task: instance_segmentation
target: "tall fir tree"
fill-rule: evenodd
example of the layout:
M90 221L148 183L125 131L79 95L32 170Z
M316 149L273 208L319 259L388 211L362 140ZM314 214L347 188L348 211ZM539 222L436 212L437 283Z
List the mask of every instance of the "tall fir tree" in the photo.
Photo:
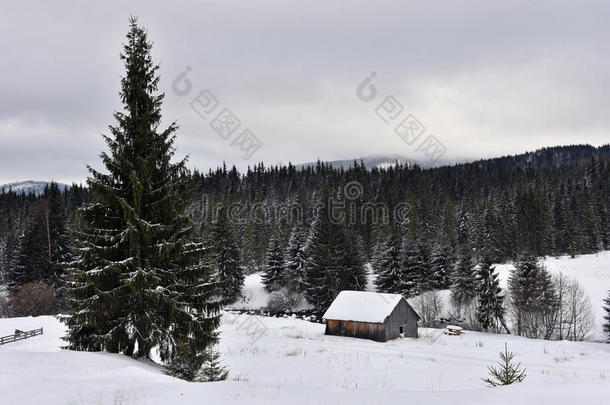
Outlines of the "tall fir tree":
M422 239L418 239L407 243L405 251L404 262L402 270L402 294L406 297L412 297L422 293L428 291L432 288L431 279L431 259L429 246L426 240Z
M387 241L383 242L380 249L379 256L375 263L374 268L376 274L375 285L378 291L389 293L402 293L402 273L404 261L402 249L402 238L398 232L394 231Z
M306 250L309 259L306 268L305 295L308 302L314 306L314 312L321 314L328 308L340 291L345 290L363 290L366 285L366 273L360 257L355 248L355 241L351 240L340 218L333 209L337 207L331 197L330 186L324 183L315 219L311 227Z
M226 204L218 210L217 217L213 224L208 243L208 249L210 250L211 264L214 270L214 276L221 285L222 297L223 303L228 304L235 302L240 296L244 283L245 276L241 263L239 250L236 244L232 228L228 216Z
M508 333L510 332L505 323L504 318L503 296L499 283L498 275L492 265L492 261L490 257L485 257L477 272L478 298L477 315L477 319L481 327L486 331L498 320Z
M4 282L10 290L16 290L26 283L36 280L41 280L48 276L50 264L46 247L46 241L42 224L40 210L28 225L24 233L20 235L17 244L15 259L6 269L4 273Z
M74 350L95 351L103 350L139 358L149 357L154 347L171 370L188 364L191 370L198 370L205 360L205 350L218 340L217 328L220 321L220 304L216 298L219 292L210 268L202 260L204 246L190 242L193 228L186 213L192 192L184 159L173 164L176 123L159 132L163 94L156 94L159 82L158 65L153 64L147 32L132 18L121 58L124 62L126 73L121 82L120 98L124 105L123 112L114 112L118 125L110 127L111 136L103 136L111 153L102 152L101 156L108 173L99 172L89 167L91 175L87 182L97 201L82 208L82 227L76 234L79 244L77 259L69 266L71 280L66 288L74 309L72 314L64 319L68 327L67 346ZM189 375L178 373L185 378Z
M465 246L462 250L457 262L455 270L453 271L451 285L451 300L459 309L470 304L476 296L476 278L475 267L470 249Z
M266 291L270 292L278 290L283 287L286 274L286 265L283 250L277 237L272 237L269 243L265 265L262 277L262 281Z
M547 314L552 312L553 307L558 303L555 296L555 291L550 273L540 264L537 257L532 255L523 255L515 262L515 269L511 273L508 280L508 287L517 330L516 331L517 335L525 334L531 337L538 337L533 335L526 329L524 319L538 315L542 318Z
M301 292L304 290L305 278L305 270L307 262L306 250L307 232L306 227L302 224L298 224L293 227L290 235L286 252L286 284L289 290L293 292Z
M442 242L439 242L434 244L431 255L430 264L430 269L431 271L429 283L431 289L436 290L449 288L451 284L451 280L450 278L452 270L454 266L454 256L453 251L450 245Z
M336 247L337 257L339 271L340 282L339 286L341 290L353 290L360 291L366 289L368 277L366 269L364 266L364 251L362 242L351 232L347 229L343 228L343 233L338 239Z

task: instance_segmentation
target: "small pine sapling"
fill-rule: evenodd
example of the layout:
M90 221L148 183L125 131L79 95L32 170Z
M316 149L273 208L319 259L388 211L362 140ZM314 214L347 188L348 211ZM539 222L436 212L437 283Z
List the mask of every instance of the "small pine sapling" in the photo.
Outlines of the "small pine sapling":
M212 347L208 347L202 352L195 355L186 355L174 358L170 363L166 365L166 374L188 381L195 382L209 382L225 380L228 376L228 371L226 367L221 365L220 357L220 353Z
M491 387L514 384L513 383L521 382L526 378L525 369L521 369L521 363L513 363L514 353L508 352L506 342L505 344L505 352L500 352L500 362L498 362L498 367L492 366L488 366L490 377L482 380Z
M608 338L608 343L610 343L610 291L608 292L608 296L604 301L604 310L606 313L604 317L605 321L606 321L603 325L603 329L606 334Z
M201 369L197 380L202 382L206 382L221 381L226 380L228 376L228 371L225 366L222 366L220 360L220 353L212 348L208 348L205 353L205 360L202 369Z

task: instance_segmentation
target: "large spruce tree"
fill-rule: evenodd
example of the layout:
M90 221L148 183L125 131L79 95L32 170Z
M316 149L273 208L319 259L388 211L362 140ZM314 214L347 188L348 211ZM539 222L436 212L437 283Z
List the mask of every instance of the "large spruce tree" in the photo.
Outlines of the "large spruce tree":
M290 291L299 293L303 291L305 280L305 269L307 261L307 257L305 252L307 236L307 228L302 224L296 224L292 230L289 239L285 257L286 263L286 285Z
M188 377L183 367L195 370L204 362L206 348L217 341L217 328L220 320L217 285L212 281L210 268L204 265L201 256L204 247L191 242L192 226L186 212L191 193L185 159L173 163L175 132L178 126L174 123L159 131L163 94L157 94L159 78L151 56L151 43L147 38L147 32L131 17L127 40L121 57L127 70L121 81L120 97L125 109L114 114L117 124L110 127L111 136L103 136L110 151L100 155L108 173L103 173L88 167L91 175L87 182L97 201L82 208L82 227L76 234L79 243L78 258L69 268L71 280L67 288L74 310L71 316L65 318L68 328L67 342L72 350L119 352L137 358L148 357L154 347L176 375Z
M267 254L266 261L262 277L262 281L267 291L270 292L278 290L283 286L286 274L286 264L283 250L276 235L270 239Z
M492 260L486 256L477 271L478 299L477 318L481 327L487 331L498 320L508 333L510 332L505 323L504 318L503 296L499 283L498 275L492 265Z
M474 263L471 251L468 247L462 249L454 271L451 278L451 299L454 305L460 308L466 307L473 301L476 296L477 292L476 286L477 282Z
M379 257L375 260L374 269L376 274L375 285L379 292L394 293L402 293L402 276L404 261L402 249L402 238L399 232L394 231L389 238L389 239L382 243L380 248Z
M222 285L222 293L223 303L228 304L235 302L239 298L244 282L244 273L240 258L240 253L235 241L233 231L228 216L226 204L218 210L218 216L213 224L208 245L211 255L211 263L214 269L214 274L219 283Z
M429 247L425 241L417 238L406 243L404 262L401 280L402 280L402 294L406 297L412 297L422 293L431 289L431 264Z
M345 290L363 290L366 286L366 273L359 253L355 248L355 243L349 235L343 223L338 220L339 216L333 212L335 201L331 200L331 194L329 185L324 183L315 219L311 228L306 251L309 259L306 266L305 295L308 302L314 306L314 311L321 314L328 308L340 291Z
M544 328L538 328L538 324L543 325L545 316L552 314L557 303L557 299L551 276L535 255L522 255L515 263L515 268L511 273L508 280L508 289L510 294L512 314L516 328L517 336L524 334L529 337L539 338L543 337L547 339L551 336L539 336L539 331ZM532 319L540 319L533 323ZM546 330L547 334L553 330Z
M454 266L454 256L450 245L441 243L435 243L432 250L430 262L431 272L429 283L430 288L433 290L446 289L451 286L450 276Z

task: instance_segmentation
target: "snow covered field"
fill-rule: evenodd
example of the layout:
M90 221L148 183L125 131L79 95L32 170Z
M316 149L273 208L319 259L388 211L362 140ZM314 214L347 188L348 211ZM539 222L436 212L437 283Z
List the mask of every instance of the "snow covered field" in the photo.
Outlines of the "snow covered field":
M229 380L215 383L189 383L164 375L160 367L153 364L131 360L121 355L64 351L60 349L64 326L52 317L0 319L0 336L12 334L15 328L23 330L45 327L44 335L0 347L0 404L203 404L269 404L386 404L397 402L444 404L605 404L610 394L610 344L545 341L510 336L468 332L461 337L443 335L440 330L420 328L420 339L401 339L385 343L324 335L324 325L288 318L271 318L227 313L223 318L220 349L223 361L230 369ZM601 327L601 301L610 285L610 251L576 258L547 258L545 264L554 275L560 271L579 280L590 295L598 318L597 333ZM488 375L486 367L494 363L505 342L527 370L527 378L523 383L501 388L487 388L480 379ZM267 296L260 283L260 274L247 277L245 291L248 300L238 305L255 308L265 306ZM512 266L498 265L504 283Z
M436 404L575 404L605 404L610 393L610 345L597 343L553 342L470 332L460 337L442 335L440 330L420 329L420 339L401 339L385 343L324 335L324 325L293 319L265 318L247 315L230 315L223 321L221 348L223 359L230 369L229 381L213 383L189 383L164 375L157 366L132 360L120 355L63 351L59 349L64 326L51 317L0 319L0 335L12 333L14 329L46 328L44 335L0 347L0 404L219 404L230 403L253 404L384 404L396 401L425 401ZM527 369L527 378L523 383L503 388L486 388L480 378L486 376L486 366L494 362L505 341Z

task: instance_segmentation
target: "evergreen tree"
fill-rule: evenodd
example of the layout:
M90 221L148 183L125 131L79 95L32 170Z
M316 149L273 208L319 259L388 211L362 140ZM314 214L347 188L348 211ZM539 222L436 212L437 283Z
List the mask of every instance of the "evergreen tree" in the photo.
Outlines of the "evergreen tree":
M431 272L429 284L432 290L446 289L451 286L451 281L450 277L454 264L454 256L451 248L448 244L436 243L432 251L432 255L430 260Z
M405 254L402 272L402 282L401 291L404 296L408 298L420 294L428 289L428 282L427 278L429 274L429 262L426 257L423 249L422 242L418 241L412 241L405 249Z
M482 380L491 387L514 384L515 383L521 382L526 378L525 370L520 368L522 367L520 363L515 364L513 361L514 357L514 353L508 352L506 342L505 345L505 352L500 352L500 362L498 362L498 367L490 366L487 368L491 377Z
M478 297L477 318L481 327L486 331L497 321L501 323L509 334L510 332L504 323L504 316L503 297L499 283L498 276L492 264L492 260L487 257L481 264L477 272Z
M220 353L213 348L208 348L205 352L205 359L198 381L204 382L208 382L221 381L226 380L228 376L228 372L226 367L222 366L220 360Z
M604 301L604 311L606 311L606 316L605 314L604 318L606 321L604 324L604 331L608 336L608 340L610 343L610 291L608 291L608 296Z
M292 229L289 240L286 253L286 284L290 291L297 292L302 292L304 288L305 278L305 270L307 262L306 249L307 232L304 226L300 224L296 224Z
M374 265L374 269L376 274L375 285L378 291L389 293L402 293L402 284L401 280L402 274L402 270L404 261L402 251L402 239L398 232L394 231L388 240L384 242L381 246L379 258Z
M186 359L182 362L173 362L167 366L166 374L185 379L189 381L202 382L209 382L226 380L228 376L228 371L225 367L221 365L220 358L220 353L212 347L208 347L204 351Z
M96 351L103 350L139 358L148 357L153 348L157 349L161 359L172 368L189 363L194 370L203 364L205 350L218 340L217 329L220 319L217 284L213 282L211 269L202 260L203 246L191 242L193 227L185 213L192 195L185 159L172 164L176 126L174 122L166 129L158 132L163 94L156 95L159 78L150 54L151 46L145 30L138 26L135 18L131 18L129 31L121 58L125 62L126 75L122 78L120 95L125 111L114 113L118 125L109 127L112 135L104 137L110 152L100 154L108 174L89 168L91 175L87 182L97 201L81 209L82 227L76 234L79 243L78 256L69 268L72 279L66 288L75 312L64 320L68 325L67 346L74 350Z
M46 241L42 227L37 214L37 218L30 223L25 232L18 238L15 260L6 269L4 273L4 282L10 290L16 290L23 285L31 281L44 279L49 273L50 264L47 251L45 248Z
M354 235L347 230L344 230L342 237L338 238L336 252L338 252L337 259L340 270L339 274L340 280L340 290L355 290L360 291L365 289L367 285L367 273L364 266L363 251L363 246ZM343 256L340 255L342 251Z
M228 219L226 206L223 205L218 211L218 217L212 227L208 244L211 255L211 263L214 269L214 275L217 280L222 286L222 296L224 304L229 304L234 302L240 297L245 277L241 263L239 250L235 242L231 226Z
M477 290L476 285L477 284L475 269L470 249L464 248L461 253L452 277L451 294L452 302L459 308L469 305L475 299Z
M553 331L552 325L545 329L539 326L544 324L547 317L553 313L553 309L557 304L551 276L545 268L540 264L535 256L523 255L515 264L515 269L509 277L508 288L512 303L512 310L518 336L524 334L529 337L543 337L548 339ZM543 336L538 335L543 332Z
M270 292L280 289L283 285L286 274L286 265L283 251L277 238L272 237L269 244L266 263L262 277L262 281L267 291Z
M366 285L366 275L365 270L354 243L349 237L345 227L336 218L330 199L331 194L329 186L325 184L322 191L317 215L311 228L306 250L309 259L306 268L305 296L308 302L314 306L314 312L321 314L326 310L341 290L363 290Z

